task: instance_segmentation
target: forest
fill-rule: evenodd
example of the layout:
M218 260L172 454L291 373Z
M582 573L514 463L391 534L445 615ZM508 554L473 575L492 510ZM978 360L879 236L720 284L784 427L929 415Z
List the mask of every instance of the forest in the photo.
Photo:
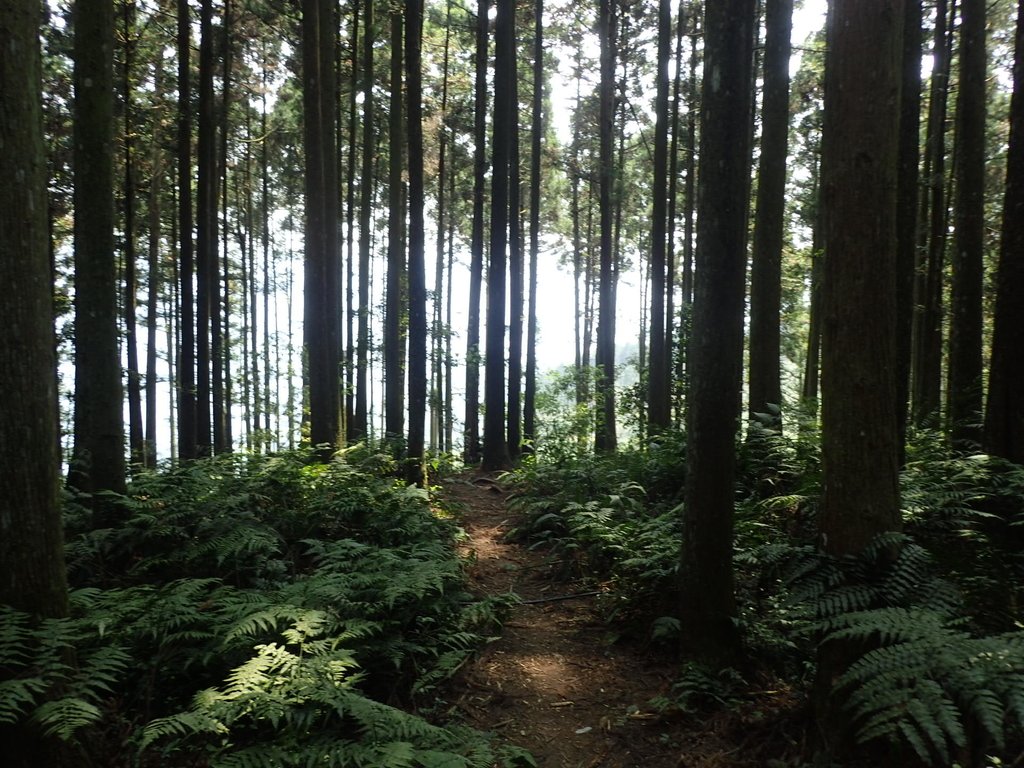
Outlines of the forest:
M0 741L6 766L473 768L547 766L1007 766L1024 765L1024 1L1004 0L405 0L0 0L0 452ZM595 674L519 710L501 710L517 675L481 683L524 635L538 630L553 657L590 652ZM557 732L592 697L607 715ZM555 645L559 624L582 627L572 648Z

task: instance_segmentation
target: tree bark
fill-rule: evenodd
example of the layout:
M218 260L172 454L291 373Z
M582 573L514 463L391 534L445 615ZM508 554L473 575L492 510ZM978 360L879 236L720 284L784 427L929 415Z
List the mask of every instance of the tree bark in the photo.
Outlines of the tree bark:
M180 242L179 247L179 306L180 344L177 369L178 403L178 455L183 460L195 459L197 455L197 428L195 378L195 327L193 275L195 270L193 236L191 145L191 77L190 73L191 23L188 0L177 0L178 109L177 143L178 165L178 225Z
M1024 379L1024 268L1024 4L1019 4L1015 40L1015 60L1013 74L1013 92L1010 109L1010 130L997 286L985 427L985 447L988 452L1024 465L1024 394L1021 384Z
M161 199L164 171L163 136L155 130L151 140L150 155L150 180L148 200L148 216L149 220L147 272L148 276L147 295L147 326L145 436L143 455L143 467L152 468L156 467L157 454L157 335L159 298L162 278L160 269L161 215ZM162 103L164 78L162 58L154 62L154 84L155 102Z
M211 337L214 322L217 266L216 205L216 127L214 110L212 0L202 0L200 7L199 85L197 153L196 244L196 389L197 446L200 457L210 455L212 448L212 403L211 399L212 365Z
M684 651L713 662L727 662L737 650L732 560L735 448L741 393L746 252L746 226L750 175L749 160L753 36L755 23L754 0L725 0L705 6L705 68L701 107L700 192L697 205L697 267L688 366L689 382L686 477L681 570L681 611Z
M668 182L669 79L668 74L672 37L670 0L658 0L657 65L655 107L655 135L654 139L650 273L650 362L648 372L648 420L652 433L667 429L670 423L670 350L666 342L666 285Z
M392 443L400 442L404 437L405 395L405 379L403 333L403 287L406 264L403 244L405 221L403 206L404 191L403 170L404 123L402 117L402 85L403 19L400 5L391 9L391 80L389 124L388 181L389 194L388 213L389 224L384 328L385 438Z
M822 173L822 203L824 207L824 299L822 351L822 453L824 488L819 524L822 547L836 557L860 553L878 534L900 528L896 350L896 205L904 6L903 0L837 0L830 9L827 31ZM835 679L850 662L850 648L831 642L820 648L815 704L828 752L843 751L850 726L848 714L840 710L830 693Z
M536 440L536 393L537 371L536 353L537 331L538 262L539 254L541 175L541 160L543 131L544 47L543 0L534 0L534 25L532 81L533 85L531 116L530 208L529 213L530 229L526 363L523 417L523 443L526 450L532 451Z
M596 417L594 447L597 453L610 454L616 452L617 444L615 413L615 345L614 322L615 317L614 284L615 269L613 244L616 179L613 145L615 117L615 100L618 29L614 0L601 0L599 4L598 33L600 40L599 126L599 157L598 161L600 269L599 284L599 314L595 361L598 369L595 390Z
M484 218L486 159L487 64L488 54L488 0L479 0L475 28L474 133L474 163L473 202L470 249L471 253L467 332L465 417L464 432L464 459L470 466L481 459L479 412L480 402L480 323L484 249Z
M426 411L427 379L427 332L425 266L425 235L424 212L425 194L423 149L421 51L424 5L422 0L408 0L405 4L405 65L407 92L409 207L408 263L409 297L408 371L409 421L407 445L408 472L407 479L420 485L424 484L424 434Z
M482 468L489 471L506 468L509 464L505 432L505 337L507 249L508 245L510 167L513 155L511 126L517 118L517 105L513 98L513 82L516 77L516 57L515 2L511 0L498 0L495 24L495 53L493 150L490 250L487 286L487 309L485 379L485 412Z
M118 346L116 270L114 244L113 153L113 80L114 12L112 0L81 0L74 7L74 111L75 413L74 420L75 444L69 481L74 488L93 495L91 501L96 526L104 528L114 523L115 510L94 493L105 490L125 492L125 469L121 366Z
M948 213L945 189L946 182L945 145L946 119L950 66L953 13L947 13L947 0L936 0L936 18L932 51L933 68L930 85L924 168L925 188L922 203L922 222L928 221L920 236L923 259L916 272L912 362L912 398L913 422L919 427L936 426L941 406L943 294L943 279L948 223Z
M902 467L908 419L914 299L914 279L918 238L918 202L920 141L922 17L921 0L904 0L904 30L902 48L902 78L900 112L899 161L897 183L896 257L897 261L896 326L897 425L899 430L900 462Z
M375 148L373 87L374 83L374 0L364 0L364 25L361 87L363 99L362 122L362 148L360 182L358 293L358 316L354 421L349 431L350 439L354 441L368 438L369 360L370 331L369 326L370 301L369 296Z
M135 46L134 31L135 4L127 0L122 5L122 89L123 151L123 196L124 260L123 313L125 329L125 347L129 433L129 453L131 465L139 468L144 462L144 437L142 415L141 378L139 366L137 319L137 273L135 241L135 206L134 107L131 81Z
M307 350L310 439L312 446L326 446L328 452L338 445L340 434L340 270L337 234L338 187L336 153L336 132L337 112L335 60L336 33L332 0L303 0L303 101L306 160L305 174L306 226L304 269L304 344Z
M982 379L983 299L985 218L984 211L986 88L986 54L985 50L986 0L962 0L961 9L958 95L956 113L957 146L955 171L954 232L950 318L947 407L950 433L954 447L963 450L976 450L981 439Z
M793 5L792 0L767 0L765 5L766 31L764 62L764 92L762 108L762 127L751 273L748 408L752 423L759 413L770 417L762 424L780 432L782 428L781 411L781 270L785 223L784 219L789 125L789 68Z
M5 469L0 476L0 604L44 617L68 616L68 599L59 485L59 424L55 348L53 295L47 201L46 154L43 137L41 94L40 22L44 10L38 0L17 0L5 4L0 19L0 87L4 99L0 116L0 240L0 282L6 293L0 304L0 369L5 403L0 412L0 461ZM25 723L0 726L5 765L14 768L69 765L55 739L43 737L38 730ZM0 683L6 683L13 673L0 668Z

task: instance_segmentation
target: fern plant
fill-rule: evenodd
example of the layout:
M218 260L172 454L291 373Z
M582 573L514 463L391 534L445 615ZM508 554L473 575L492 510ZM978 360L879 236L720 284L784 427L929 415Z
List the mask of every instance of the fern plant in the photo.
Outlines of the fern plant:
M100 721L103 716L101 705L123 678L133 660L118 646L92 642L95 638L87 621L80 618L40 619L6 606L0 606L0 667L5 670L4 680L0 681L0 725L12 725L28 718L45 733L69 741L82 729Z
M861 555L835 559L809 547L767 546L759 554L765 566L779 574L786 587L787 609L798 617L797 626L804 635L816 637L822 642L845 642L849 647L867 649L835 683L834 694L842 697L861 743L881 739L908 744L924 762L947 766L962 749L973 753L1003 749L1010 733L1019 732L1024 725L1024 632L983 636L972 633L959 592L950 582L935 576L933 558L925 549L903 534L880 535Z
M0 724L31 721L74 742L99 765L135 749L140 764L442 766L492 765L505 761L530 762L513 750L499 755L478 732L440 728L388 704L412 704L458 668L491 630L501 606L469 599L463 587L463 566L455 550L456 523L432 508L427 494L366 470L372 456L356 467L344 457L322 465L305 451L271 457L226 456L138 476L122 501L128 519L117 529L89 530L90 517L68 503L68 569L75 584L73 619L41 622L9 610L0 614L0 666L15 673L0 686Z
M370 768L397 768L401 766L491 766L497 760L485 737L464 731L456 732L428 724L422 719L363 696L356 686L359 676L353 654L328 632L331 622L323 612L309 611L298 614L273 642L257 645L251 658L230 672L221 686L198 692L188 710L153 720L142 730L137 747L143 755L205 752L211 766L254 766L355 765Z

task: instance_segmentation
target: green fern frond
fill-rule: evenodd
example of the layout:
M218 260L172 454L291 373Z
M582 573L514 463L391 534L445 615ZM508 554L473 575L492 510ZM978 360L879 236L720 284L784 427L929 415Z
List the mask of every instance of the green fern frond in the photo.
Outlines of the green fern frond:
M102 711L94 704L77 697L64 697L43 702L35 709L32 719L40 725L46 734L60 738L66 741L70 740L79 729L94 724L102 718Z

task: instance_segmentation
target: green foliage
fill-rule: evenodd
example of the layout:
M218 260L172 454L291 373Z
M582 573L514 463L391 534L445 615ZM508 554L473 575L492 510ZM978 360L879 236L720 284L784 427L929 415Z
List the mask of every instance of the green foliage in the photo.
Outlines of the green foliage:
M140 765L241 765L486 766L505 761L479 732L438 727L395 707L433 690L474 652L501 614L498 603L472 601L463 589L463 571L453 543L458 530L450 515L433 508L427 493L366 470L378 460L367 454L358 467L343 457L324 465L313 461L309 452L268 457L226 456L138 477L123 502L128 515L121 529L88 530L88 517L70 504L68 549L72 579L85 586L74 592L74 618L37 623L8 609L0 615L0 666L17 672L0 686L0 724L32 718L47 730L80 744L85 751L136 755Z
M1014 628L1020 617L1020 585L1024 579L1024 467L989 456L948 456L936 453L935 448L916 448L903 474L902 496L907 530L932 551L942 566L966 593L972 616L994 632Z
M5 673L0 685L0 725L10 725L28 717L47 734L69 741L83 728L97 723L103 716L101 708L131 664L131 657L117 646L99 642L88 621L81 618L40 619L6 606L0 606L0 667Z
M739 695L745 685L745 681L736 670L729 668L716 670L695 662L687 662L683 666L668 695L653 698L650 703L653 708L660 712L678 712L686 714L693 714L713 708L728 708L734 706L739 700Z
M768 570L781 576L792 628L823 643L839 642L858 651L856 661L835 681L833 695L841 696L861 743L879 739L908 744L921 759L931 764L949 764L958 749L1004 748L1011 732L1020 733L1024 721L1024 632L979 636L965 617L961 594L952 583L935 575L935 563L929 552L904 535L892 534L880 537L861 555L835 559L809 547L767 546L757 554Z
M677 577L680 529L679 502L682 493L683 449L681 436L670 432L642 450L626 450L613 457L585 457L555 465L538 461L528 462L509 478L514 488L509 506L520 515L511 536L558 553L571 570L599 578L615 587L609 605L611 614L641 615L648 620L672 610L671 599Z

